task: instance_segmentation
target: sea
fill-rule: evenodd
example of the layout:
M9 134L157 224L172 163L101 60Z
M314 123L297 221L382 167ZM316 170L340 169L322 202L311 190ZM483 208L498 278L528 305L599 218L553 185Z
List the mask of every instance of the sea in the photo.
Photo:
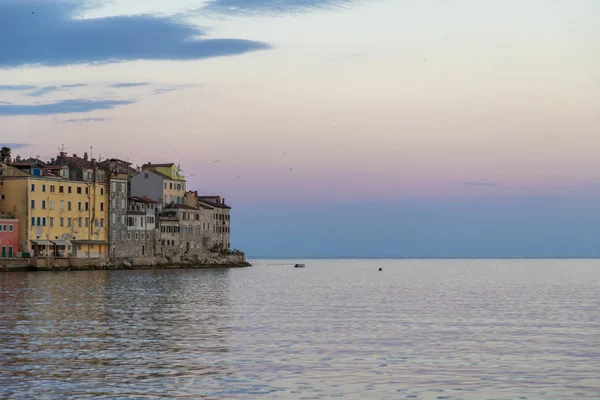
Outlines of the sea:
M250 260L254 267L233 269L175 269L153 270L0 273L0 399L472 399L600 399L600 260L514 260ZM306 268L293 268L296 262L305 262Z

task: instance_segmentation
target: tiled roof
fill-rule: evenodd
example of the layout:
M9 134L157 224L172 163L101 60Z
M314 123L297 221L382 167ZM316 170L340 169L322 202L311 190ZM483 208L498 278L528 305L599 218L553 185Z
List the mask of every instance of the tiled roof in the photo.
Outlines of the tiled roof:
M146 197L140 196L133 196L128 199L130 200L145 203L153 203L151 204L157 203L157 202L153 200Z
M209 200L208 200L203 197L217 197L215 196L198 196L198 201L211 206L213 207L227 209L231 209L231 207L225 204L218 204Z
M90 169L94 168L93 167L92 163L81 158L77 157L66 157L66 158L68 162L83 168Z
M146 168L159 167L171 167L176 164L174 163L164 163L160 164L146 164L142 165L142 169Z
M170 204L166 206L162 209L183 209L198 210L197 208L184 204Z

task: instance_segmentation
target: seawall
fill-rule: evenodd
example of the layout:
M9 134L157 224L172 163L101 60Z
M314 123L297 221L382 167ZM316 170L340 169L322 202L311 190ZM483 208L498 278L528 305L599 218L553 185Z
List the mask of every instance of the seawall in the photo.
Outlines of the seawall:
M138 269L213 268L235 268L252 266L245 259L245 255L241 253L231 255L211 254L196 256L190 258L172 257L138 257L123 259L93 258L38 258L18 259L0 260L0 271L64 271L87 270L115 270Z

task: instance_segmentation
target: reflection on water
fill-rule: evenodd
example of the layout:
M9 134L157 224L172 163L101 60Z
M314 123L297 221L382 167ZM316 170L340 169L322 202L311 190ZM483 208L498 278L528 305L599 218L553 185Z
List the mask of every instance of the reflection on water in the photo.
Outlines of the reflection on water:
M517 261L420 261L310 261L305 269L293 269L294 262L255 262L253 268L228 270L95 271L54 273L0 273L0 398L275 398L310 399L317 398L514 399L600 399L600 262L583 260Z

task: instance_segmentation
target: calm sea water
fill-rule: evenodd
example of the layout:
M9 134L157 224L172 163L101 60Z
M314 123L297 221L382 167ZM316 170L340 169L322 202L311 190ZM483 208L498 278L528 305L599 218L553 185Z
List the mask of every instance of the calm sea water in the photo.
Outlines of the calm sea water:
M96 271L49 273L0 273L0 399L86 398L301 399L337 398L356 399L600 399L600 260L501 260L306 261L306 269L293 269L293 261L255 261L254 268L223 270Z

